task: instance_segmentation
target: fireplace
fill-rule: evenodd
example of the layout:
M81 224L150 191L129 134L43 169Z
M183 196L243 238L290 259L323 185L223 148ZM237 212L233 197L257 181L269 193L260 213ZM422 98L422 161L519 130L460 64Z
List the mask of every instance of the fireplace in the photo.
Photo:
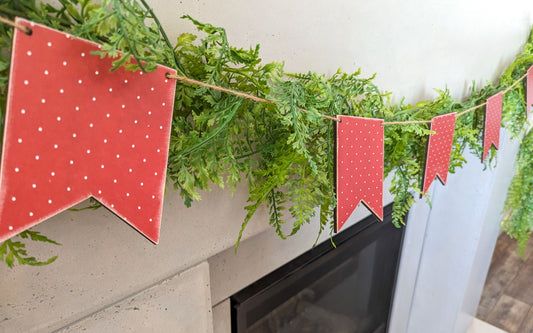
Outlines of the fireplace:
M232 333L299 332L348 332L352 333L386 332L389 318L404 228L395 228L391 222L392 206L385 207L384 222L380 222L373 216L368 217L333 237L336 248L328 241L312 249L235 294L231 298Z

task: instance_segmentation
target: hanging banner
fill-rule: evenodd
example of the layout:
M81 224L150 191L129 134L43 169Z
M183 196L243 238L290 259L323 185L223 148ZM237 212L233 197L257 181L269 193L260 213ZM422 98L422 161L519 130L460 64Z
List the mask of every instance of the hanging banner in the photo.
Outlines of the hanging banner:
M529 118L529 114L531 111L532 106L533 108L533 66L531 66L527 71L526 95L526 102L527 118Z
M444 186L446 184L450 159L452 149L456 118L456 113L450 113L433 118L430 129L436 133L429 135L423 179L422 197L424 196L435 178L437 177Z
M383 193L384 133L383 120L379 119L365 118L346 116L337 116L338 120L336 127L336 185L337 205L335 215L335 231L338 232L346 222L359 203L363 203L378 219L383 220Z
M100 45L18 18L17 23L32 28L32 34L28 35L15 28L0 175L0 242L88 198L93 197L152 241L158 243L159 235L175 87L175 81L165 79L165 73L176 73L173 69L160 66L153 73L127 72L122 68L110 73L112 59L91 55Z
M487 104L485 110L484 133L484 150L482 160L484 162L492 144L497 149L499 149L499 143L501 123L502 111L503 93L501 92L487 99Z

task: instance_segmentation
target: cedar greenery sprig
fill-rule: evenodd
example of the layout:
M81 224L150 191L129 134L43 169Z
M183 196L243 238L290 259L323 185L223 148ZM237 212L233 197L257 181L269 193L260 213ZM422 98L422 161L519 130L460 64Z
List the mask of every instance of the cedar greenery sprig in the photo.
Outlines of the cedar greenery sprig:
M258 46L248 49L237 48L229 44L225 30L184 16L196 26L201 37L188 33L181 34L173 47L159 21L145 0L104 0L97 4L89 0L60 0L57 8L47 4L36 5L35 0L2 0L0 4L0 14L11 17L18 15L100 43L104 46L95 55L114 58L113 70L123 65L129 70L153 70L158 63L175 68L182 74L196 80L268 99L276 103L258 103L222 92L185 83L177 83L167 174L189 207L211 186L228 187L234 192L238 183L246 182L249 190L249 203L236 246L240 240L244 229L261 205L266 205L269 213L269 222L280 237L285 238L297 233L319 211L320 225L319 234L325 231L333 232L332 218L336 202L334 187L334 123L318 115L349 115L384 119L388 122L397 121L429 120L438 115L461 111L485 102L487 98L509 86L533 63L533 42L531 36L523 52L504 74L499 85L487 84L479 90L473 83L471 95L463 102L453 99L447 90L438 90L438 98L413 105L390 102L389 93L380 91L373 81L374 77L362 77L360 72L346 73L339 70L329 77L312 72L292 74L285 73L283 63L261 63ZM393 215L394 223L399 227L402 218L415 201L413 194L419 193L424 163L427 137L431 132L427 124L389 125L385 129L385 176L391 176L391 192L395 195ZM458 116L449 171L454 172L466 162L462 154L467 148L479 157L482 152L483 109ZM504 101L503 124L518 136L524 127L525 117L524 86L520 83L507 93ZM0 27L0 70L0 105L4 106L11 44L11 28ZM12 239L1 244L11 250ZM495 160L493 150L487 163Z

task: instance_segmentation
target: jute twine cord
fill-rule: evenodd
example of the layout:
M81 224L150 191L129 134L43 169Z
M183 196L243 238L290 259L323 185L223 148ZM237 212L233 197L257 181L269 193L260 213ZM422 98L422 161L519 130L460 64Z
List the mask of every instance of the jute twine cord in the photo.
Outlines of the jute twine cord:
M224 92L255 101L274 105L277 104L273 101L237 91L206 83L178 75L167 74L166 77L171 79L175 79L181 82L188 83L194 85L201 86ZM418 120L414 121L405 121L383 122L381 126L394 125L423 124L432 123L432 120ZM482 107L486 106L488 102L486 102L460 112L455 116L458 117ZM528 76L525 74L518 79L510 86L502 92L504 94L511 90L515 86ZM322 114L317 114L324 118L338 122L342 121L338 118ZM299 109L302 111L308 113L310 112L302 108Z
M405 121L387 122L383 122L382 124L383 126L390 125L408 124L419 124L432 123L432 120L420 120L418 121Z
M3 17L0 17L0 22L4 23L22 31L23 32L28 35L31 35L32 31L30 28L16 23L16 22L10 20Z
M170 79L174 79L182 82L191 84L193 85L205 87L227 93L244 98L259 102L270 104L276 104L275 102L262 98L237 91L218 86L206 83L192 79L179 75L170 74L166 74L166 77Z
M277 102L234 90L206 83L179 75L175 75L166 73L166 77L170 79L174 79L181 82L204 87L223 92L231 94L257 102L275 105ZM0 22L12 26L28 35L32 35L32 30L28 27L18 24L15 22L0 16ZM392 125L423 124L432 123L432 120L419 120L415 121L405 121L383 122L381 126ZM460 112L456 116L458 117L482 107L486 106L488 102L486 102ZM527 74L525 74L518 79L510 86L503 91L503 95L509 91L527 76ZM340 118L318 113L318 115L324 118L332 120L332 121L341 122ZM301 112L310 113L307 109L300 108Z
M527 73L525 74L514 82L514 83L503 91L503 94L507 93L509 91L521 81L526 78L528 74Z
M502 94L504 94L508 92L524 79L527 77L527 73L526 73L518 79L510 86L504 90L503 89ZM469 112L477 109L487 105L487 102L481 104L465 110L457 114L457 118L458 117Z
M181 82L188 83L194 85L205 87L216 90L228 93L237 96L259 102L275 105L276 102L266 99L262 98L252 95L237 91L210 84L199 81L192 79L179 75L167 74L166 77L171 79L175 79ZM338 118L331 116L318 113L318 115L324 118L339 122ZM300 110L308 114L311 111L305 110L307 109L300 108Z
M479 108L483 107L487 105L487 102L480 104L465 110L461 112L457 113L456 117L462 116L463 115L467 113L475 110Z

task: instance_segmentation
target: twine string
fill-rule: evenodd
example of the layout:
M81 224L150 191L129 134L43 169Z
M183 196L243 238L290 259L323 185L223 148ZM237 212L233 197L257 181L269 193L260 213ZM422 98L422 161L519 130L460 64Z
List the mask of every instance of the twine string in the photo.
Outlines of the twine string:
M270 104L277 104L273 101L269 100L252 95L233 90L218 86L206 83L179 75L169 74L167 72L166 77L170 79L174 79L182 82L198 86L206 87L215 90L235 95L244 98L259 102Z
M0 16L0 22L11 26L22 31L23 32L27 35L31 35L32 34L32 30L30 28L23 25L21 25L15 22Z
M526 73L515 81L515 82L504 90L503 89L502 94L504 94L508 92L512 89L519 83L524 79L526 78L528 74ZM487 102L486 102L470 108L458 113L457 116L458 117L467 113L475 110L479 108L483 107L487 105Z
M432 123L432 120L418 120L416 121L402 121L388 122L384 122L383 121L382 126L390 125L409 124L421 124Z
M170 79L175 79L182 82L204 87L219 91L228 93L237 96L259 102L275 105L277 103L273 101L252 95L218 86L206 83L179 75L169 74L167 72L166 77ZM318 113L319 116L328 119L339 122L341 121L338 118L324 114ZM303 108L298 108L302 111L306 113L310 113L310 111Z
M521 81L526 78L528 74L527 73L525 74L514 82L514 83L503 91L503 94L507 93L509 91Z
M475 110L479 108L483 107L487 105L487 102L480 104L465 110L461 112L457 113L456 117L462 116L463 115L467 113Z
M255 101L275 105L277 102L234 90L210 84L206 83L179 75L175 75L166 73L166 78L175 79L182 82L204 87L224 92ZM414 120L412 121L404 121L382 122L381 126L394 125L423 124L427 124L432 123L432 120ZM456 117L460 116L483 107L487 105L487 102L485 102L457 113ZM525 78L527 77L527 73L518 79L510 86L505 89L502 93L505 94L513 88ZM342 122L339 118L319 113L318 116L338 122ZM306 113L310 113L307 109L300 108L300 110Z

